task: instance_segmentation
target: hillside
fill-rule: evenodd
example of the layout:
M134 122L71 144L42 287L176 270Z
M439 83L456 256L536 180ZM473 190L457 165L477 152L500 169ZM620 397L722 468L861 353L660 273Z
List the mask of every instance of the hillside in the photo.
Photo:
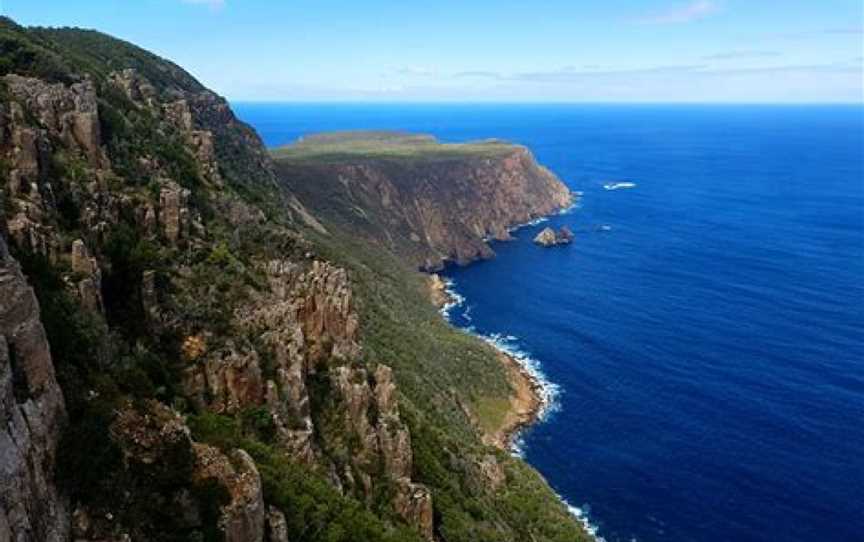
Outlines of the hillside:
M386 249L402 256L414 267L430 271L438 270L448 263L466 264L474 260L492 257L494 253L487 243L488 239L506 240L510 238L510 228L566 207L572 201L569 191L552 173L538 164L527 148L496 140L455 144L438 142L432 136L394 132L344 132L307 137L296 143L273 151L279 175L297 197L318 216L335 223Z
M401 257L359 235L337 216L303 204L278 171L254 131L235 117L227 103L173 63L98 32L69 29L25 29L4 18L0 23L0 414L7 422L0 434L0 540L39 541L193 540L239 542L334 541L572 541L585 536L540 476L522 461L483 443L484 432L496 422L511 393L504 370L489 347L449 327L429 302L425 278Z
M318 216L404 257L409 264L425 270L436 270L448 263L464 264L494 255L486 239L507 240L510 227L565 208L572 201L569 191L553 174L538 164L526 148L496 140L456 144L439 143L432 136L389 132L347 132L312 136L273 152L280 177L301 201Z

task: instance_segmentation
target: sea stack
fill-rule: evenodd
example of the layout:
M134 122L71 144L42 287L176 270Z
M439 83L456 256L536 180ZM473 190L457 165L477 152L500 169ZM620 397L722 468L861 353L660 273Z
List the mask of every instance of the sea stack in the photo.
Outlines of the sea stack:
M573 242L574 234L568 227L564 226L557 233L550 227L545 228L534 238L534 242L544 247L550 247L558 245L567 244Z
M534 242L540 245L545 247L549 247L553 246L557 244L557 238L554 230L550 227L546 227L534 238Z

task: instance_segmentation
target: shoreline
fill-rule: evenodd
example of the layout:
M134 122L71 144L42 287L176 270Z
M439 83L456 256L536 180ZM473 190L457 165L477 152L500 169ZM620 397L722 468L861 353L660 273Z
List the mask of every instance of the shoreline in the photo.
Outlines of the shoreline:
M552 410L554 398L557 393L557 387L545 379L529 357L507 346L506 342L515 338L495 335L485 336L454 325L456 329L473 335L491 346L504 369L512 392L509 398L510 406L498 428L484 435L483 442L520 456L519 437L522 431L542 420L543 416ZM429 291L433 303L448 323L450 311L463 303L466 299L453 289L454 285L452 281L443 279L436 273L429 276Z
M518 453L518 438L522 431L540 420L542 413L549 405L543 394L542 383L531 375L516 359L507 353L496 348L499 360L505 368L509 382L514 393L510 398L510 407L497 431L487 437L489 443L503 450Z
M438 308L443 318L455 328L483 340L493 348L506 371L508 380L514 393L510 398L511 404L504 421L496 432L483 438L483 442L522 458L519 439L522 432L536 423L543 421L544 417L554 409L556 396L559 392L557 386L545 378L533 359L505 344L516 337L486 336L475 332L470 328L457 326L450 321L450 310L465 303L465 298L455 290L455 283L449 279L444 279L436 272L428 275L428 287L432 304ZM576 506L556 492L558 498L591 539L597 542L605 542L605 538L599 534L599 528L591 520L586 510L581 506ZM571 192L571 203L558 211L556 215L566 215L579 207L582 192ZM515 225L508 230L512 233L524 227L537 225L548 221L550 215L537 218L527 223Z

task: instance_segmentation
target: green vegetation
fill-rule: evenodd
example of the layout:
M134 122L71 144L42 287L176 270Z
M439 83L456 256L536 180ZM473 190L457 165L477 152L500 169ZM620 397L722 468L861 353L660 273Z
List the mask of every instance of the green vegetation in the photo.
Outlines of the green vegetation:
M98 80L104 79L110 72L129 68L133 68L146 77L157 89L174 88L196 92L204 90L203 86L185 71L172 63L134 45L98 32L71 28L23 28L7 18L0 16L0 75L14 73L36 77L51 82L75 82L79 75L88 74Z
M264 407L245 406L229 416L207 412L184 394L183 377L190 361L181 354L184 337L205 334L210 352L229 342L256 346L264 376L272 379L276 370L271 349L235 325L235 309L268 286L257 265L277 257L304 263L313 256L347 268L359 307L364 358L359 363L393 366L398 386L401 417L411 430L415 479L433 490L436 535L448 542L575 541L585 536L540 476L520 461L482 445L475 422L481 429L493 426L506 408L510 387L491 347L447 325L429 302L426 280L391 253L359 238L358 233L331 219L326 225L330 233L299 232L284 204L288 192L274 180L254 133L229 115L195 120L212 132L223 187L207 184L182 134L146 107L135 105L106 78L115 71L134 67L161 95L172 96L169 90L203 91L201 85L177 66L124 42L94 32L69 29L24 29L5 19L0 20L0 75L16 73L71 85L89 75L97 89L102 141L111 163L111 175L99 176L81 157L55 152L49 174L57 203L56 214L45 219L46 227L57 230L62 251L75 239L83 237L100 264L105 313L99 316L81 307L67 281L74 280L64 256L51 260L12 246L37 294L59 381L64 392L69 418L58 456L58 480L72 500L101 515L116 514L118 524L134 528L135 539L219 541L216 519L230 496L215 482L192 483L193 456L188 446L181 444L151 465L125 458L110 430L120 409L142 409L154 398L185 416L195 439L226 451L243 447L255 460L264 483L265 501L285 512L292 542L414 542L419 537L392 514L389 481L375 479L375 492L366 503L337 491L329 481L330 473L293 462L278 448L272 416ZM276 153L285 163L367 159L448 160L455 157L483 157L512 152L515 146L497 141L442 145L430 137L388 133L350 133L312 137ZM178 246L143 228L141 209L158 207L161 187L153 171L169 176L191 192L188 211L204 226ZM323 363L308 383L318 445L336 465L343 466L356 446L345 427ZM115 210L108 228L99 232L81 219L96 198L87 191L95 185L100 203ZM506 472L506 483L494 489L478 468L478 461L491 454ZM145 305L143 276L152 271L160 315L152 316ZM191 498L201 522L187 522L175 512L177 500ZM265 212L266 220L229 220L235 205ZM356 213L334 200L331 215Z
M254 422L250 424L246 414L239 423L236 418L210 413L202 413L189 418L189 424L196 441L208 443L224 450L242 448L252 456L262 477L266 501L282 510L285 515L292 542L420 542L420 538L408 527L392 527L358 501L350 497L339 494L322 473L288 460L276 448L261 441Z
M410 160L440 160L471 156L494 156L512 152L516 146L499 140L487 140L460 144L440 143L433 136L396 132L339 132L308 136L291 145L273 150L274 157L282 161L313 162L323 162L330 163L348 161L360 161L372 159Z
M532 540L571 542L588 539L543 479L530 467L502 452L495 452L498 461L506 467L507 484L497 491L488 488L488 482L470 483L479 476L475 462L491 451L479 441L477 432L461 406L469 408L481 426L491 427L507 408L510 389L496 354L489 345L446 324L430 302L425 276L409 268L392 253L364 242L328 222L329 236L308 233L324 257L349 269L361 306L361 327L366 358L393 366L403 401L400 405L402 416L410 427L414 457L415 479L432 488L439 533L449 542L496 542Z

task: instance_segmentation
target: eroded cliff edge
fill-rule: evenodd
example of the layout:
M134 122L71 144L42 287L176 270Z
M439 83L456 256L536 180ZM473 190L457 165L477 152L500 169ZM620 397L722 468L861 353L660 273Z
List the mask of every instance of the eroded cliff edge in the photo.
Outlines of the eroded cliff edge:
M509 240L511 227L561 210L571 203L571 192L552 172L538 164L528 148L496 140L456 144L442 144L430 136L391 132L344 132L305 137L300 142L273 151L280 176L303 203L318 215L351 229L386 248L404 256L412 264L426 271L438 270L449 262L461 265L494 255L487 240Z
M1 289L0 401L8 426L0 435L15 442L0 449L0 540L195 540L240 542L333 541L460 541L575 540L583 535L542 479L525 464L482 444L480 426L491 416L489 407L511 392L491 350L445 326L427 302L420 278L398 259L307 209L278 177L256 133L234 117L228 104L177 66L129 44L95 32L66 29L26 29L0 19L0 171Z

